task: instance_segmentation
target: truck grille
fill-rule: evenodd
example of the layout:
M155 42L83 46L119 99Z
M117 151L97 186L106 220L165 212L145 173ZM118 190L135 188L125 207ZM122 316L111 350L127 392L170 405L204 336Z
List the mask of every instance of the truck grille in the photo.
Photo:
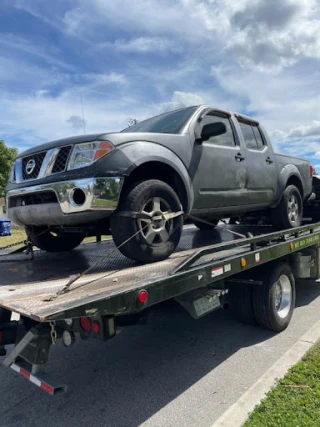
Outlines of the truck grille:
M72 146L65 146L60 148L53 166L51 172L49 168L49 170L45 171L39 176L42 165L48 152L47 151L34 154L23 158L21 165L21 174L22 180L28 180L42 178L48 175L65 171L72 148ZM46 163L51 164L50 159L46 159ZM15 171L13 177L15 183L16 180Z
M23 180L36 179L38 176L46 154L46 152L42 152L40 153L34 154L29 156L22 159L22 176Z
M66 168L68 160L71 150L72 147L71 146L67 146L61 148L57 157L55 163L53 167L52 172L53 173L63 172Z

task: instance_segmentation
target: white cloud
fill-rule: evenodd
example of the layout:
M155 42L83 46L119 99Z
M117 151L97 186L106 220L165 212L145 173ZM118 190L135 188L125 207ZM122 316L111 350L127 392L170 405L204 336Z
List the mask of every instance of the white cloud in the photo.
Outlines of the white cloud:
M119 39L114 42L113 46L118 50L125 52L135 52L139 53L148 52L160 53L169 52L178 52L182 50L176 43L169 39L164 37L139 37L127 40L123 39Z
M53 44L48 43L46 48L16 36L5 35L0 42L6 49L23 54L28 60L1 58L0 79L1 87L0 98L3 112L0 122L3 131L12 134L16 131L27 132L31 139L50 139L70 134L69 117L79 115L80 93L84 94L87 128L92 132L125 127L128 117L144 118L163 111L203 102L255 116L267 129L279 149L297 156L320 152L319 140L320 94L320 3L316 0L178 0L122 0L120 7L119 2L100 0L57 0L53 2L18 0L6 0L8 5L22 9L59 32L71 55L60 55L61 51ZM20 97L14 96L9 92L19 91L22 84ZM72 62L73 56L78 62L75 69Z
M313 121L312 123L307 125L301 126L291 129L288 133L286 137L288 139L292 139L304 137L319 137L320 139L320 121Z
M96 86L106 85L113 84L117 84L122 85L127 83L127 79L125 75L120 73L112 72L104 74L91 73L85 74L81 77L84 77L91 85Z
M187 92L175 91L172 96L171 100L168 102L162 103L156 106L157 114L174 110L191 106L199 105L205 103L201 95L194 93Z

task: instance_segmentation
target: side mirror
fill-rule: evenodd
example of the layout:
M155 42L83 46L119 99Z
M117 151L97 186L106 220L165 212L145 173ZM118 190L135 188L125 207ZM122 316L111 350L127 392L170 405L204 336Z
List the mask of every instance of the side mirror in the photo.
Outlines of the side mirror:
M214 123L211 123L203 126L203 128L201 134L201 141L205 141L211 138L209 137L217 136L221 135L227 132L226 125L222 122L218 122Z

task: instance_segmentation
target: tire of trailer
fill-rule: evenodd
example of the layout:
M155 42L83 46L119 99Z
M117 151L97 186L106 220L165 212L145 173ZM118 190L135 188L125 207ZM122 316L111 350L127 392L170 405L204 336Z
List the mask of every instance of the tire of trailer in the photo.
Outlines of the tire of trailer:
M252 293L253 285L239 284L233 284L231 283L229 287L230 293L230 301L231 309L236 317L239 321L249 325L256 325L257 323L253 307Z
M207 230L214 229L217 225L219 221L218 219L211 220L206 218L202 218L206 221L210 222L210 224L207 224L200 221L194 221L194 225L200 230Z
M111 218L111 231L115 244L119 249L122 254L131 259L139 262L148 263L160 261L169 257L174 251L179 243L183 227L183 216L181 215L170 220L162 220L156 223L151 217L168 212L178 212L182 210L180 201L176 193L169 185L162 181L155 179L151 179L146 181L132 184L122 195L117 212ZM123 212L146 213L150 216L151 220L150 225L141 219L129 216L120 215Z
M280 332L287 328L291 320L295 304L296 295L295 286L295 280L290 266L283 262L277 262L272 265L269 265L265 268L261 269L260 276L263 281L263 285L257 285L253 287L252 297L254 314L258 324L262 327L276 332Z
M49 231L44 232L43 228L39 227L33 227L29 235L32 243L41 250L52 253L57 252L57 253L62 252L70 251L80 245L84 238L85 238L85 234L79 233L68 233L54 234Z
M301 226L303 218L303 202L302 197L298 188L294 185L290 185L285 188L281 201L278 206L272 210L272 221L275 227L279 229L288 229Z

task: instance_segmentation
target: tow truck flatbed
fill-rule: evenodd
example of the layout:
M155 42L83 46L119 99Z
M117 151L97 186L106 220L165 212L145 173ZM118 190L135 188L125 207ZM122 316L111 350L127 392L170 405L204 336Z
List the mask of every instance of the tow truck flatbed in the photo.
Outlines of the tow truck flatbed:
M204 286L262 264L270 260L279 258L298 250L297 243L302 240L309 239L304 245L306 247L320 241L320 229L317 224L285 232L273 232L250 238L243 238L229 232L227 226L211 231L199 231L193 228L184 230L179 250L168 259L157 263L142 265L137 265L120 254L111 240L98 243L86 244L70 253L50 254L38 251L33 262L6 264L6 276L1 278L0 297L0 306L40 322L85 316L89 313L97 315L120 315L138 311L148 306ZM97 263L94 269L71 285L66 293L50 301L47 301L69 282L69 278L87 269L93 263ZM139 305L133 297L141 289L147 290L149 295L148 304ZM247 266L241 266L240 262L244 256L247 261ZM239 227L229 227L239 231ZM242 233L247 230L240 227Z
M4 364L42 384L43 373L48 359L50 345L62 338L66 346L74 344L76 334L83 338L96 338L107 339L113 337L122 326L138 323L145 319L149 309L156 304L175 298L193 317L198 318L228 304L233 300L242 321L258 324L276 331L282 331L290 323L295 299L294 277L318 278L320 270L320 223L314 223L297 228L283 231L274 231L271 227L219 226L216 230L200 231L192 227L185 227L178 250L167 260L153 264L139 265L120 255L112 240L96 243L88 243L69 253L50 254L35 250L33 261L10 262L2 263L0 254L0 355L6 353L5 346L15 344L15 348L5 359ZM10 320L12 311L20 314L20 323ZM49 380L45 383L51 394L62 387L55 388ZM69 279L79 275L78 279L71 283ZM266 296L272 293L272 305ZM88 274L80 274L92 266ZM26 363L31 366L26 375Z

